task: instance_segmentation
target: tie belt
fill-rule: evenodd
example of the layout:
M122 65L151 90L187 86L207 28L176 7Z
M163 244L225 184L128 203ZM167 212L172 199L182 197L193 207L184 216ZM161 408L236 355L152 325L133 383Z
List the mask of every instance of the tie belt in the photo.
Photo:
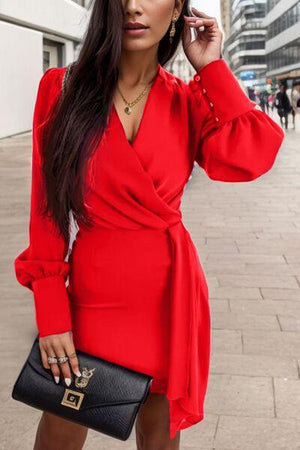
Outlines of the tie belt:
M170 343L169 368L167 392L167 396L170 401L171 422L169 427L172 437L181 423L191 424L203 415L203 404L208 378L210 350L210 314L208 300L208 291L206 281L200 263L196 249L187 230L181 220L169 224L166 230L169 234L172 246L171 308L170 329Z

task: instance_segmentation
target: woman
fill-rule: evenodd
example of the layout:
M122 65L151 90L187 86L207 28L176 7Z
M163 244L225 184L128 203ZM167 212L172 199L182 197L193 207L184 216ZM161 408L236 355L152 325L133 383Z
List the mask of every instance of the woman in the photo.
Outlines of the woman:
M281 128L251 102L242 90L225 62L220 58L222 35L216 20L192 8L196 17L189 17L188 2L169 0L109 1L97 0L94 4L89 25L78 60L72 71L65 97L59 102L64 67L49 69L41 78L34 112L30 244L15 260L18 281L33 291L43 366L51 369L57 381L62 374L67 385L79 370L75 347L153 376L150 395L139 412L136 423L137 449L179 449L180 430L203 420L203 405L208 379L210 348L210 318L207 284L194 245L181 219L180 203L184 188L196 161L213 180L232 182L250 181L262 175L272 167L283 137ZM35 449L82 448L88 430L44 412L38 430ZM174 54L181 39L186 56L196 71L192 80L186 83L162 67ZM80 227L67 262L70 210ZM49 365L47 357L69 356L69 363ZM42 216L39 206L46 203L48 214ZM191 40L190 31L196 29L196 39ZM138 29L129 28L138 24Z

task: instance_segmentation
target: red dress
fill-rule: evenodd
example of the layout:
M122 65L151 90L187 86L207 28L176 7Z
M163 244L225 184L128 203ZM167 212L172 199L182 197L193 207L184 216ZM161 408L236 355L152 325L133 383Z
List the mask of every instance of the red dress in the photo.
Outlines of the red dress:
M88 173L89 189L84 202L97 223L93 230L87 230L81 223L68 260L68 244L58 235L56 227L49 219L42 219L38 212L38 206L44 195L40 172L40 131L50 116L50 111L60 94L62 78L65 68L51 68L42 77L39 86L33 122L32 184L29 246L15 258L16 277L20 283L33 291L37 326L40 336L64 332L73 328L74 347L153 376L151 391L165 393L169 401L170 437L174 437L178 430L187 428L203 419L203 405L208 381L210 352L210 314L207 283L193 242L181 219L180 201L195 161L202 167L211 179L228 182L250 181L267 172L272 166L283 139L283 130L247 98L224 60L220 59L207 64L187 83L170 73L159 64L156 76L147 99L139 129L132 146L128 141L115 107L111 108L108 125L96 153L90 161Z

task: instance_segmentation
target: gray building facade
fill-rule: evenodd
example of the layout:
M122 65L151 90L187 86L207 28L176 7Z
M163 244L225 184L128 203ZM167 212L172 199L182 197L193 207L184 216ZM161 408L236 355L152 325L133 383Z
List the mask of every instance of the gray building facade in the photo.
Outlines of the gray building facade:
M224 11L223 16L229 21L230 25L227 24L226 28L229 32L224 43L224 54L229 63L232 70L237 77L244 81L245 85L261 87L266 84L266 72L267 68L266 61L265 49L266 29L263 23L266 10L266 0L228 0L223 6Z
M267 29L266 42L267 76L279 80L293 80L300 77L300 0L267 0L267 13L264 21L264 25Z

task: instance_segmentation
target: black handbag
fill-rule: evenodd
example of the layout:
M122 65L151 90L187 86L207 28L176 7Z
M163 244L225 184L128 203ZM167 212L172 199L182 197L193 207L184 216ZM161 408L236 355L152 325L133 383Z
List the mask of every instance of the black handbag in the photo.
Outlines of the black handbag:
M38 335L37 336L12 390L12 398L22 402L38 409L43 410L110 436L125 441L131 433L139 408L147 399L153 378L149 375L133 370L89 354L78 349L76 351L82 377L76 377L72 372L72 381L69 387L65 385L62 376L58 384L55 383L51 369L45 369L42 364Z

